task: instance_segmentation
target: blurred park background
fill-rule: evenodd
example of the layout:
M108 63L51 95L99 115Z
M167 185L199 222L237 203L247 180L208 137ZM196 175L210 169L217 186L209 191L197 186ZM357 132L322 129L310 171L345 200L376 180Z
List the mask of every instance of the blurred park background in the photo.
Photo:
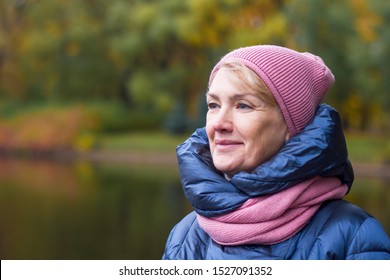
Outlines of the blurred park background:
M355 168L355 184L347 199L363 207L379 219L390 234L390 93L390 2L380 0L66 0L0 0L0 259L157 259L161 257L167 236L173 225L192 209L182 194L176 165L175 148L197 127L203 126L206 109L204 95L210 70L223 54L238 47L256 44L276 44L314 53L322 57L334 73L337 81L325 101L337 109L342 117L352 162Z

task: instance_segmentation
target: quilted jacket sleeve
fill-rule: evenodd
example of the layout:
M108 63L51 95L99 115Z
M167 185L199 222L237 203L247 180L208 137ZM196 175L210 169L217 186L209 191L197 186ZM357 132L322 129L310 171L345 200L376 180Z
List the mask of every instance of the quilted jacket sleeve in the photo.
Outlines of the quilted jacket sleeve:
M390 240L385 231L379 222L375 219L369 216L361 225L354 236L349 248L347 255L347 259L352 260L390 260Z

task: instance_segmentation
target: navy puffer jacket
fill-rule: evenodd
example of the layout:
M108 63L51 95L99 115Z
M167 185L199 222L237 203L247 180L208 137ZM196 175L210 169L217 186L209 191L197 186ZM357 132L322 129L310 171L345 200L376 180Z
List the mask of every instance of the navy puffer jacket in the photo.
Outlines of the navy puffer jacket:
M213 165L205 129L199 129L185 142L178 147L177 152L181 179L185 195L191 203L195 211L188 215L174 227L168 238L163 259L390 259L390 238L377 220L362 209L344 200L332 200L324 203L306 226L298 233L285 241L272 245L253 244L234 246L223 246L215 243L199 225L196 218L196 213L206 217L212 217L233 211L250 198L278 192L315 176L337 177L351 188L353 180L353 171L348 158L345 141L338 114L331 106L321 104L313 121L299 134L289 140L278 154L268 161L259 166L251 173L242 172L234 175L229 182Z

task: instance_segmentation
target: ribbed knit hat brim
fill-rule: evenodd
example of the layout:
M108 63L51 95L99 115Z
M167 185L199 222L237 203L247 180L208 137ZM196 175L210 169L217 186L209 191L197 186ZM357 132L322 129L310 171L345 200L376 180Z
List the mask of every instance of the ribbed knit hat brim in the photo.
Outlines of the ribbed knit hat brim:
M211 84L214 77L223 62L231 60L238 60L256 73L265 83L275 98L281 110L289 130L291 137L299 133L314 117L316 110L326 94L332 86L335 79L330 69L326 66L321 58L310 53L301 53L294 50L283 47L270 45L257 45L238 49L231 52L224 56L217 64L212 71L210 77L209 84Z

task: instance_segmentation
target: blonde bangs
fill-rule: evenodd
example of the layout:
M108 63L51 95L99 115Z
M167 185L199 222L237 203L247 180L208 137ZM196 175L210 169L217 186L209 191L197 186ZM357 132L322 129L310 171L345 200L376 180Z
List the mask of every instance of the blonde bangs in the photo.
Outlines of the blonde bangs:
M221 64L220 67L230 71L229 78L240 86L243 90L257 93L261 99L268 105L272 107L279 107L274 97L267 86L263 81L256 73L241 62L236 60L230 60Z

